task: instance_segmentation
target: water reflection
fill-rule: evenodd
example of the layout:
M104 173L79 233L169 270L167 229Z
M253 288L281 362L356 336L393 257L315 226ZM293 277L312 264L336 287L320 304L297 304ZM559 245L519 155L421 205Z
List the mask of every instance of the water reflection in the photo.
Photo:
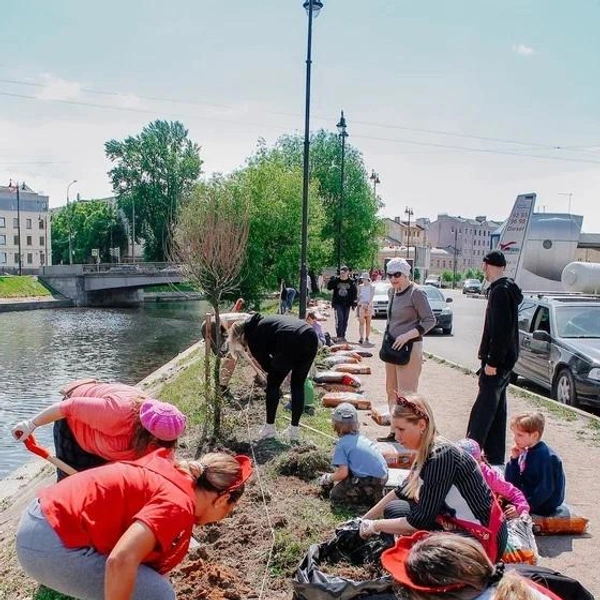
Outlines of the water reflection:
M33 456L12 440L9 428L19 420L30 417L44 407L60 399L58 389L69 380L88 377L134 384L198 340L200 336L201 319L206 310L206 303L191 301L170 303L150 303L140 309L59 309L5 313L0 314L0 478ZM36 431L36 438L52 447L52 426L45 426Z

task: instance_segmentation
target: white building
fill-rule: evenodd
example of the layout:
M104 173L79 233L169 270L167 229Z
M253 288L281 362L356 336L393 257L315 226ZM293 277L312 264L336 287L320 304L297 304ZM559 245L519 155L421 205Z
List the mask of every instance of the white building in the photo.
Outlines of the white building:
M51 247L49 203L49 197L37 193L23 183L19 183L18 195L16 185L0 186L0 273L25 274L34 274L38 272L40 267L51 264Z

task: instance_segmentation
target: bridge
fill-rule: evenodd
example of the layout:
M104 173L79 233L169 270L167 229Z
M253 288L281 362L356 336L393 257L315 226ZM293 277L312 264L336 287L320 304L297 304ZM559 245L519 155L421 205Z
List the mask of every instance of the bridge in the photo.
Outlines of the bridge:
M142 287L186 281L182 273L181 265L170 263L103 263L94 265L90 264L58 265L44 266L38 278L51 289L72 300L75 306L118 307L128 307L139 306L143 301Z

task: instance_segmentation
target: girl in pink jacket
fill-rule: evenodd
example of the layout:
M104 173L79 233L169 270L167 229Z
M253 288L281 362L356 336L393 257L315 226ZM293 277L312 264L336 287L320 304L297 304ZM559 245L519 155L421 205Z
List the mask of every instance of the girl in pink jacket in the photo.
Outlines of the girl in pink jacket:
M525 497L521 491L510 483L505 481L503 477L486 462L478 443L472 439L466 438L458 441L457 444L461 449L472 456L477 462L488 485L499 501L504 510L505 517L508 519L517 518L524 514L529 514L530 508Z

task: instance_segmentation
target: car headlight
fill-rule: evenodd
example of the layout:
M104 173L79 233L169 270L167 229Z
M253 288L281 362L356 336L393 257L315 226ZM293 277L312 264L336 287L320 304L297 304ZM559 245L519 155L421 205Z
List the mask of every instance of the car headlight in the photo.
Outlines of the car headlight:
M600 367L595 367L590 370L588 374L588 378L593 380L600 381Z
M447 307L443 309L442 310L441 314L446 315L448 315L452 313L452 312L451 308Z

